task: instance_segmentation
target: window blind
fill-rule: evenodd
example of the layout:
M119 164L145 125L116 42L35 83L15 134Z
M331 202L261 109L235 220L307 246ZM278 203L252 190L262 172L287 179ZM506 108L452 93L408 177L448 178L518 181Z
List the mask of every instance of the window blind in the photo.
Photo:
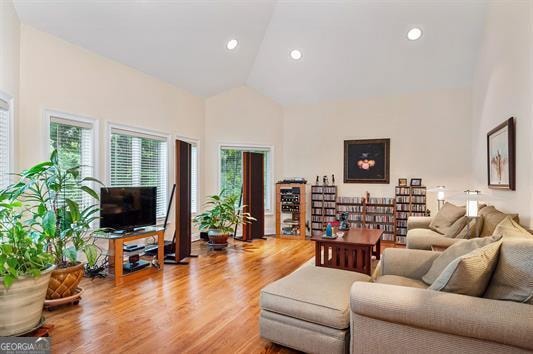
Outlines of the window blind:
M8 102L0 99L0 188L4 188L10 183L10 179L9 175L10 171L10 157L11 153L10 148L10 108Z
M265 193L264 198L264 204L265 210L271 210L271 185L270 150L259 150L252 148L238 148L222 147L220 155L221 157L220 174L221 182L220 180L221 189L225 191L226 194L233 194L240 195L242 187L242 152L247 151L261 153L264 155L264 189Z
M197 146L193 144L191 147L191 213L196 213L198 209L197 201L198 197L198 159Z
M57 117L50 117L50 151L57 150L59 165L66 169L80 166L80 178L94 176L94 162L93 129L92 125L87 123L64 119ZM87 194L79 191L68 191L64 197L75 200L83 209L97 202ZM90 182L86 182L89 187L94 188L94 184Z
M158 137L151 137L147 135L115 129L111 131L110 172L110 185L114 187L132 187L136 186L149 187L157 187L157 217L164 217L166 212L168 180L168 156L167 141Z

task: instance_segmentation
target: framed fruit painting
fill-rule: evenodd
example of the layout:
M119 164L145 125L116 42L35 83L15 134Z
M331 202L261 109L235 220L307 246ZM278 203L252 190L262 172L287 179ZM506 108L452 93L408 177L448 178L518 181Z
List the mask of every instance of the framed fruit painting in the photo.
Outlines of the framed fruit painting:
M344 183L377 183L388 184L390 173L390 139L378 139L344 140Z

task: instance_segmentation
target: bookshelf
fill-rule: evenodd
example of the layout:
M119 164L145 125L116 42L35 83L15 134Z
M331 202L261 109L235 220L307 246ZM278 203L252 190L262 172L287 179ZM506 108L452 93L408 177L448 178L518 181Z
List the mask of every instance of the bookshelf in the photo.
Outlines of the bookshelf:
M336 221L336 210L337 188L336 186L325 186L313 185L311 188L311 232L312 236L318 235L322 235L328 223L331 222Z
M384 231L382 241L387 242L395 242L396 209L395 198L381 197L371 197L368 193L363 197L337 197L337 215L343 212L348 212L348 220L353 228L360 228L381 229Z
M395 189L396 215L396 243L404 245L405 243L407 231L407 220L409 216L426 216L426 187L422 186L417 187L405 186L397 186Z

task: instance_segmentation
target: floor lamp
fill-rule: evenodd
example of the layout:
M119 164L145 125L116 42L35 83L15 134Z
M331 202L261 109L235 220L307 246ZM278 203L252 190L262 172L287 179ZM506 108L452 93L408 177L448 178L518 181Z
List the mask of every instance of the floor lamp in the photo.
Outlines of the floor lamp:
M450 199L464 201L465 203L466 211L465 215L467 218L467 238L470 238L471 232L471 221L478 218L479 201L482 199L489 199L489 196L483 194L478 190L466 190L461 194L450 196ZM476 229L476 234L474 234L474 237L478 237Z
M432 188L427 191L432 192L436 192L437 194L438 208L438 212L441 209L445 202L445 193L449 190L444 186L437 186L434 188Z

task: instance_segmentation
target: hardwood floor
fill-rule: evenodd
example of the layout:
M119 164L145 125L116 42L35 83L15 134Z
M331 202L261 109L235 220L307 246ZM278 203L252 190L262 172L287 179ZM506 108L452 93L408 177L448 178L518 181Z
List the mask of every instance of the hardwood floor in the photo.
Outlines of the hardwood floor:
M250 243L232 242L226 251L208 251L204 242L194 242L193 251L201 256L191 259L189 265L165 265L164 271L145 279L115 288L112 279L83 280L81 285L86 291L79 305L60 308L46 314L47 322L56 325L51 334L54 353L289 353L294 351L272 344L260 338L258 326L259 306L259 290L267 284L288 274L314 255L314 243L309 241L270 239Z

